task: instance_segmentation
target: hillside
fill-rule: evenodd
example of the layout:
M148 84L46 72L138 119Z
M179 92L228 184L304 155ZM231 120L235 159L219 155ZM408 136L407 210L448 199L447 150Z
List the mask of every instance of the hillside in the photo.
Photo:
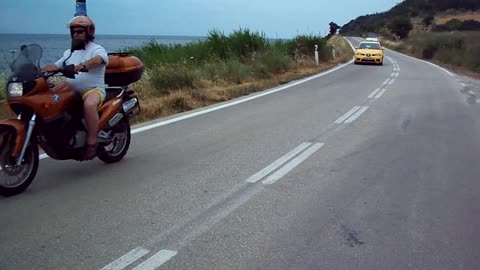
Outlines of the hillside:
M376 33L388 38L393 38L395 33L391 30L394 24L411 24L411 29L417 32L424 31L476 30L480 30L480 1L476 0L405 0L386 12L361 16L353 20L341 27L340 34L345 35L363 35L367 33Z

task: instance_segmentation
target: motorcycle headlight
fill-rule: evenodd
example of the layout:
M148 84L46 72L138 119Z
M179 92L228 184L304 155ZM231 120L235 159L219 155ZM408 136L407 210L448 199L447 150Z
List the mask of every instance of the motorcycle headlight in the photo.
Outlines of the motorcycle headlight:
M23 83L13 82L15 83L10 83L8 84L8 88L7 92L9 97L19 97L23 95Z

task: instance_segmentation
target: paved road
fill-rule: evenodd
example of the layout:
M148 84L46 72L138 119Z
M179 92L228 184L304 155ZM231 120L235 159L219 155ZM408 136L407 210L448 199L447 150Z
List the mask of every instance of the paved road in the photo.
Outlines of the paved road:
M480 106L469 92L475 84L465 84L462 78L434 66L387 50L384 66L359 66L349 63L325 74L216 106L153 123L157 128L146 127L133 135L131 150L119 164L106 165L98 161L80 163L42 159L37 179L23 195L0 199L0 269L260 269L479 269L480 217ZM354 45L360 40L349 38Z

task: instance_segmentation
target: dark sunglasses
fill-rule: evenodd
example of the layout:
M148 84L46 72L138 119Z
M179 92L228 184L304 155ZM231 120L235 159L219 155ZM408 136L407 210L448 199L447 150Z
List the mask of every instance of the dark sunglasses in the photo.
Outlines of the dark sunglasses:
M84 34L85 32L85 30L76 30L72 31L72 34Z

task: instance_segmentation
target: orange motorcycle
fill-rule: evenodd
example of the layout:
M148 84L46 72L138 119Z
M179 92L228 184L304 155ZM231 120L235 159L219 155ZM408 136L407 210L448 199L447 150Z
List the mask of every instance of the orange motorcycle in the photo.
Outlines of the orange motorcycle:
M65 65L60 69L53 71L42 71L40 67L40 61L42 54L42 48L36 44L22 46L18 56L10 65L12 72L8 78L6 90L6 104L17 115L17 119L8 119L0 120L0 195L11 196L23 192L31 183L36 175L39 164L39 152L41 148L51 159L62 160L81 160L83 151L86 145L87 131L83 119L83 104L80 95L76 93L71 85L66 82L52 82L51 78L58 73L69 78L75 78L74 65ZM130 84L140 79L143 72L143 63L137 58L128 54L114 53L109 55L109 63L107 67L105 76L106 88L106 95L103 105L98 109L99 117L99 125L97 157L108 164L120 161L129 150L131 135L129 119L140 111L139 100L131 89ZM77 44L73 42L71 52L82 48L82 44Z

